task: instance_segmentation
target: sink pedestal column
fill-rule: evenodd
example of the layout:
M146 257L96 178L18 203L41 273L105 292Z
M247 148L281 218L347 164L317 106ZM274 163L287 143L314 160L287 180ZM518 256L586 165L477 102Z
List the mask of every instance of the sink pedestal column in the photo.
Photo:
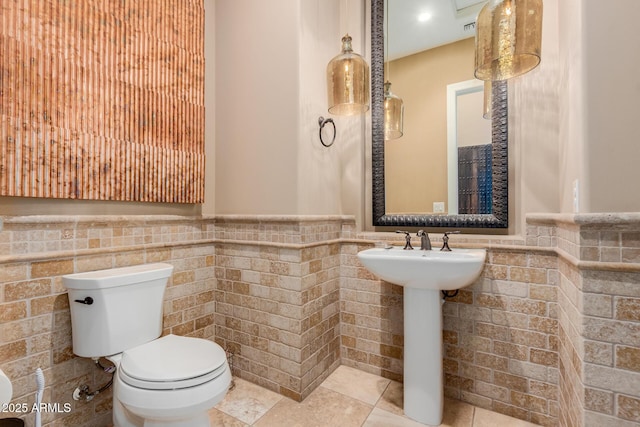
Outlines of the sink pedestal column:
M404 291L404 411L405 415L421 423L437 426L441 424L443 412L443 375L442 352L442 310L441 291L421 289L405 286Z

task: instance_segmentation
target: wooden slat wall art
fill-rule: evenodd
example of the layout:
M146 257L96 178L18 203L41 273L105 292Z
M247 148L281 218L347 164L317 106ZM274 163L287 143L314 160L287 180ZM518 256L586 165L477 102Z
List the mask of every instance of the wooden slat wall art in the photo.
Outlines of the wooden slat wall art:
M204 12L202 0L69 0L0 0L0 195L30 197L182 203L202 203L204 198Z

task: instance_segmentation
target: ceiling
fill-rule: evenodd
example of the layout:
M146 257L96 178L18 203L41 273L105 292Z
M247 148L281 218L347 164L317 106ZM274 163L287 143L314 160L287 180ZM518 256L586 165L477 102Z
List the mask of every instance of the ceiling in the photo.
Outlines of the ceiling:
M385 0L385 58L396 59L422 51L463 39L475 36L475 22L478 12L487 0ZM430 18L424 22L419 20L420 14L429 14ZM387 28L390 35L387 37Z

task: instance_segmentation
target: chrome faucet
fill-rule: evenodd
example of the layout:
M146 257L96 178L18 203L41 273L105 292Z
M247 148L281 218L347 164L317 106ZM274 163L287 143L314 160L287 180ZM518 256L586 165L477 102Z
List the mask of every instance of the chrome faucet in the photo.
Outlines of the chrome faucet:
M423 250L432 250L432 247L431 242L427 233L423 230L419 230L417 233L417 237L421 237L421 245L420 249Z
M411 244L411 236L409 232L405 231L397 230L396 233L401 233L405 234L405 238L406 242L404 248L402 249L407 250L412 250L414 249Z
M439 250L444 251L451 251L451 250L448 243L449 239L449 234L459 234L460 232L458 229L457 231L453 231L445 232L443 236L443 245L441 249Z

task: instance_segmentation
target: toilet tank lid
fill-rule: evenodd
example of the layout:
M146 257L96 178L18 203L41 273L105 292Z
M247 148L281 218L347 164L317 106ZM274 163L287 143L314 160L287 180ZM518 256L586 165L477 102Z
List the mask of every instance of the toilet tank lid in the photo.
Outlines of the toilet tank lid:
M132 266L78 273L66 275L62 277L65 288L70 289L96 289L120 286L143 281L149 281L164 278L168 278L171 274L173 269L172 265L164 263L152 263Z

